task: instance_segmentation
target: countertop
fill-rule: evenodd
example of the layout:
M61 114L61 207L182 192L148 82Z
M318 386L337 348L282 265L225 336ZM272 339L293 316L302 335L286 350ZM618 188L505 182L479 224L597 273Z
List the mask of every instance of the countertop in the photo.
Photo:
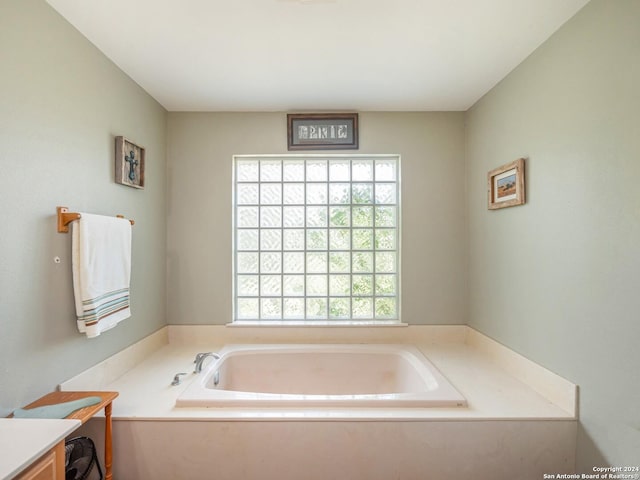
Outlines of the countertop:
M0 418L0 479L5 480L13 478L44 454L56 444L80 426L81 422L77 420L63 419L30 419Z

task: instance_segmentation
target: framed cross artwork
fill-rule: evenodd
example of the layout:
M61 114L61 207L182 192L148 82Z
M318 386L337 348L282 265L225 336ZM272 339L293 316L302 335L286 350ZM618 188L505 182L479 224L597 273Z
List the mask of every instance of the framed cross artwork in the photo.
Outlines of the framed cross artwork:
M145 149L122 136L117 136L115 140L115 181L120 184L139 189L144 189Z

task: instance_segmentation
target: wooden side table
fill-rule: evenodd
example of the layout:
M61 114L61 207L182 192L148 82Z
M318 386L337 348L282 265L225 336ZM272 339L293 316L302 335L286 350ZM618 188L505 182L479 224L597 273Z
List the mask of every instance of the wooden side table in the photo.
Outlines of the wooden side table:
M102 402L76 410L65 418L70 419L78 419L83 424L104 408L105 420L105 480L112 480L112 425L111 421L112 403L114 399L118 396L118 392L92 391L79 391L75 392L67 391L58 391L47 394L34 402L24 407L26 409L78 400L87 397L97 396L101 398Z

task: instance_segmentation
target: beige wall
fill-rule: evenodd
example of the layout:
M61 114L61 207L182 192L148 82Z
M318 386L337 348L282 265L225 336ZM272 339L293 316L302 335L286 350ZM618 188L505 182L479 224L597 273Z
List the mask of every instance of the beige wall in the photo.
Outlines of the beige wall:
M0 417L50 391L63 381L149 334L165 324L165 141L166 111L122 72L42 0L0 0L0 198L3 209L0 231ZM132 317L114 329L90 340L77 332L73 298L70 261L71 235L56 233L55 209L58 204L75 210L110 215L120 213L134 219L132 277ZM146 190L140 191L114 183L114 139L115 135L125 135L147 148ZM61 257L61 264L54 264L54 256Z
M637 183L640 176L640 91L640 2L633 0L593 0L561 29L468 112L466 134L469 230L470 238L469 303L470 325L579 385L581 426L578 441L578 469L592 474L592 467L609 463L617 466L638 465L640 446L640 385L638 381L640 324L640 190ZM486 174L490 169L522 156L527 156L527 205L496 211L486 211Z
M168 163L169 187L168 210L168 321L172 324L224 324L232 320L232 155L237 154L286 154L286 113L170 113L168 117ZM402 167L402 321L414 324L463 324L466 320L466 243L464 191L464 126L462 113L360 113L360 153L401 154Z

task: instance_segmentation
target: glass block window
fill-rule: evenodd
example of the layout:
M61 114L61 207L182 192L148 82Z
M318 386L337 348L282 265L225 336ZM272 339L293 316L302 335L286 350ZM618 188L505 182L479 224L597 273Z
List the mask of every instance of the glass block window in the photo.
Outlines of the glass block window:
M399 156L278 156L235 156L234 164L234 321L240 321L399 321Z

